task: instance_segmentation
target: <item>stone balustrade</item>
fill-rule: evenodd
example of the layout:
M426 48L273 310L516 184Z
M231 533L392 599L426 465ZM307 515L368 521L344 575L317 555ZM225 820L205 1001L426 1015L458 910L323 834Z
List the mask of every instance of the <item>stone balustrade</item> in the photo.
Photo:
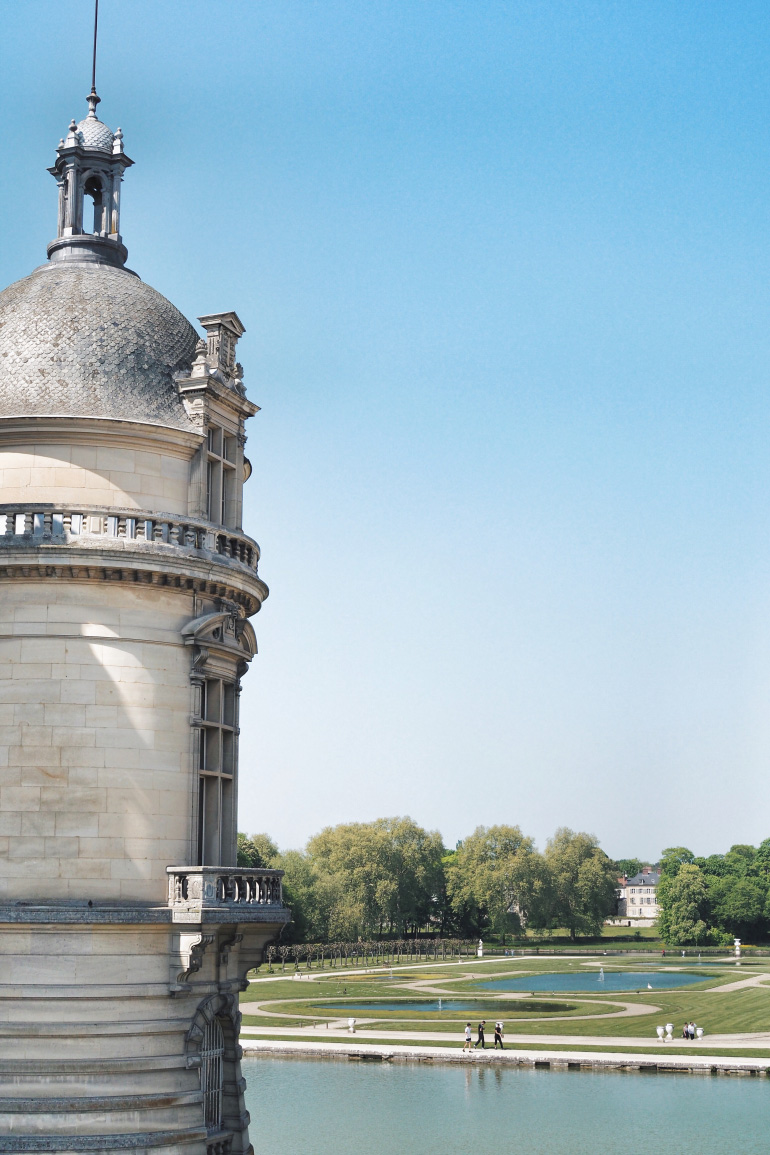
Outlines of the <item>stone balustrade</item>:
M201 519L185 518L130 509L109 509L88 507L66 508L17 503L13 505L0 504L0 548L22 544L45 544L88 545L98 541L107 545L110 540L141 549L149 544L214 554L233 559L256 572L259 558L259 546L243 533L223 529Z
M168 904L172 909L174 921L190 921L177 915L194 914L205 918L212 912L225 911L237 919L255 908L282 908L282 870L262 868L198 866L190 867L173 867L167 867L168 881Z
M231 1155L232 1146L231 1145L231 1135L224 1135L222 1136L212 1136L208 1138L206 1146L206 1155Z

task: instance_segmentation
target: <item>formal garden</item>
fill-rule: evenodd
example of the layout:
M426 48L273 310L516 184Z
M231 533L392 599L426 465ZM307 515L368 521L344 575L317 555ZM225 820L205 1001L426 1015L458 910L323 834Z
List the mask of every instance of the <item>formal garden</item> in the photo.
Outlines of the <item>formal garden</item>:
M506 1040L518 1048L536 1042L539 1050L552 1038L555 1045L579 1049L624 1050L660 1045L656 1027L674 1024L674 1037L662 1044L673 1049L707 1047L709 1054L770 1057L770 954L737 960L723 951L710 955L656 955L554 954L546 958L530 954L491 959L458 953L453 957L375 957L363 949L357 960L327 952L321 956L264 965L255 973L241 1001L244 1037L278 1038L312 1036L326 1040L350 1037L349 1019L355 1019L354 1033L359 1044L397 1041L402 1045L460 1046L466 1021L476 1030L479 1019L504 1021ZM688 1044L678 1037L685 1021L701 1025L705 1037Z

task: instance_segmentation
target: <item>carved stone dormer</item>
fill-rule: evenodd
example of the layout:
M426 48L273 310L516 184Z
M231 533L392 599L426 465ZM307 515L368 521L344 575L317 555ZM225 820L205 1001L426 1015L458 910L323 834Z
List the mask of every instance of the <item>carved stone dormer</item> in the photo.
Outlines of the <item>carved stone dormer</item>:
M222 378L229 382L234 378L236 369L235 350L238 339L244 334L245 328L235 312L231 311L224 313L205 315L198 318L207 335L207 353L212 372L220 374Z
M96 107L101 100L93 88L88 96L89 114L77 124L73 118L66 136L59 143L56 162L49 170L56 179L59 189L59 204L57 238L48 245L48 258L54 262L71 260L101 263L121 267L125 264L127 253L120 234L120 188L125 169L133 163L123 151L123 135L119 127L114 133L96 116ZM93 221L86 219L86 198L93 202Z
M205 315L198 318L206 333L206 339L199 342L189 374L179 373L175 375L177 390L182 397L189 415L195 423L204 428L210 423L211 411L225 408L238 423L259 412L259 407L247 400L243 380L243 367L234 359L237 342L246 330L234 310L224 313Z
M245 330L236 313L230 312L206 315L199 318L208 335L198 343L189 372L177 372L174 377L177 392L182 401L188 418L202 436L203 441L191 467L188 511L191 515L205 517L217 524L237 529L242 523L242 487L252 468L244 459L245 421L259 411L259 407L246 397L242 367L235 359L236 343Z

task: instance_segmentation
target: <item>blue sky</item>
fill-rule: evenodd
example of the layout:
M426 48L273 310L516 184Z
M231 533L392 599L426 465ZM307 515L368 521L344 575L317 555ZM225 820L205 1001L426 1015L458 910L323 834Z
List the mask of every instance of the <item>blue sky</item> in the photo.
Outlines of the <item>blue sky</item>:
M263 409L251 425L246 526L260 542L271 597L256 622L261 654L243 686L241 827L270 830L283 846L299 845L324 824L406 812L453 843L479 823L516 822L542 842L560 824L595 832L610 854L654 857L670 843L707 853L770 835L770 348L768 126L770 12L764 3L423 2L254 0L102 0L98 84L103 119L122 128L133 167L124 182L123 227L131 267L191 316L235 307L248 329L240 348L250 395ZM90 77L90 0L1 0L0 82L5 143L0 178L0 281L10 283L41 262L55 226L55 184L45 171L72 115L83 116Z

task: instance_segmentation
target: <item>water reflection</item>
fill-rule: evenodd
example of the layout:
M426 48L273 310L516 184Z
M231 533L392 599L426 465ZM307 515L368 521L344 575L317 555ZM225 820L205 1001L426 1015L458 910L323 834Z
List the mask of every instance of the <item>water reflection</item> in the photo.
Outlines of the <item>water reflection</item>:
M545 1071L482 1063L471 1057L458 1065L379 1064L283 1059L244 1060L242 1069L247 1081L246 1105L251 1114L251 1138L257 1150L296 1150L318 1155L353 1155L390 1148L427 1155L464 1155L480 1146L503 1151L525 1151L529 1155L647 1155L658 1147L669 1150L674 1139L677 1155L701 1155L740 1148L741 1155L765 1155L769 1089L766 1079L712 1079L667 1075ZM629 1104L650 1104L641 1118Z

